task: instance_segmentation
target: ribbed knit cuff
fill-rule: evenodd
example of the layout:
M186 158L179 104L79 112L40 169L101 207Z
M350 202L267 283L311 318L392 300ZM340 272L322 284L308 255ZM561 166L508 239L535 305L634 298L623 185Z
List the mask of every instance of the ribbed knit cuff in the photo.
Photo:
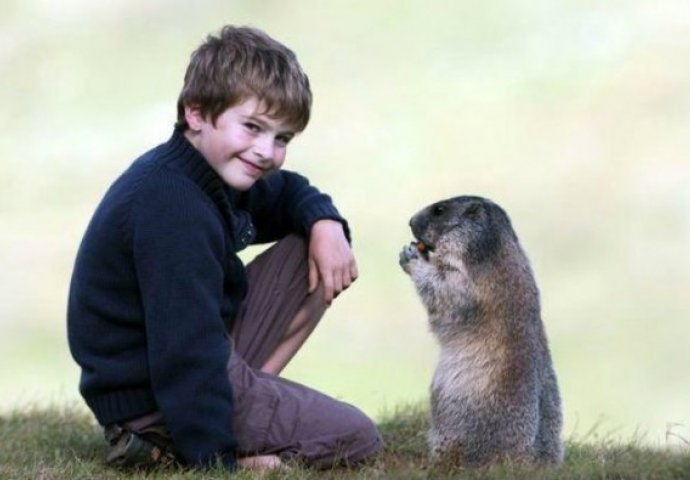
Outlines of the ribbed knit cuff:
M337 221L342 224L344 233L348 242L351 243L351 236L348 222L343 218L335 207L330 201L326 202L322 202L314 203L305 208L302 213L302 225L309 236L312 227L318 220L329 219Z
M104 426L114 423L129 420L152 412L156 410L157 406L151 391L147 389L116 391L105 394L84 397L86 402L94 413L99 423Z

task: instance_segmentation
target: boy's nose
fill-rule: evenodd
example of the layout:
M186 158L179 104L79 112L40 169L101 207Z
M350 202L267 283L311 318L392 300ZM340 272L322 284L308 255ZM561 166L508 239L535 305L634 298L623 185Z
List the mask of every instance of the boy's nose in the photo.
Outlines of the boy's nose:
M253 152L261 159L264 160L272 160L274 155L274 144L271 138L266 137L258 139L254 144Z

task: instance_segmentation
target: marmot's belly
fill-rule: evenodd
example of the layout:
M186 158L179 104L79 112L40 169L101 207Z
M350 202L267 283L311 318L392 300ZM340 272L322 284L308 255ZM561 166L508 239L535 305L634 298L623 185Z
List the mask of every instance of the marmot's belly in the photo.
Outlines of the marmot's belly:
M432 385L432 391L443 392L442 396L469 399L475 396L486 397L495 387L496 375L500 369L501 363L500 356L492 357L491 351L501 351L497 348L489 348L485 345L478 345L474 344L458 345L449 348L443 348L434 375Z

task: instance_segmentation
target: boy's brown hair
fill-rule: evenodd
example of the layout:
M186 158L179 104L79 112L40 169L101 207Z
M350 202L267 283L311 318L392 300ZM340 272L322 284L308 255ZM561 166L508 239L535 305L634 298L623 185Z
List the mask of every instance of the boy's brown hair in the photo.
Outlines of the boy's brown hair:
M258 29L228 25L222 28L218 36L209 35L204 43L193 52L185 75L183 87L178 99L176 128L186 130L188 126L185 117L185 106L197 106L205 118L210 117L213 123L226 109L239 103L251 96L257 96L268 115L281 119L297 132L305 128L309 120L312 97L308 78L297 61L296 55L288 48Z

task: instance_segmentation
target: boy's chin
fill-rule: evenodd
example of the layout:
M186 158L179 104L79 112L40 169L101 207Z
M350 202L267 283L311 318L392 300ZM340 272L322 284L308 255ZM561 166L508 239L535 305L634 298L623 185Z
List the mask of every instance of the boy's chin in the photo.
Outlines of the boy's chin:
M259 178L243 175L241 176L231 176L223 178L224 182L234 190L243 192L250 189L256 182Z

